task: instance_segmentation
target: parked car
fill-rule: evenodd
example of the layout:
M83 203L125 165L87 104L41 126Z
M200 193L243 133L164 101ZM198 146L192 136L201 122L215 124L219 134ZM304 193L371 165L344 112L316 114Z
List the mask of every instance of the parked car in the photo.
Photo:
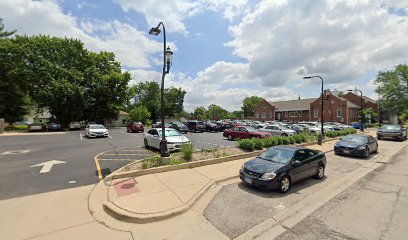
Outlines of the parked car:
M161 124L161 122L153 122L152 124L152 128L158 128Z
M304 128L298 125L289 125L286 127L296 132L297 134L302 132L304 129Z
M216 132L220 131L220 127L216 124L211 122L207 122L205 123L206 131L211 132Z
M341 140L335 143L334 148L334 150L335 154L350 155L355 156L359 156L368 158L370 154L370 153L377 152L378 150L378 144L376 139L369 135L364 135L350 134L341 138Z
M49 123L47 127L48 131L59 131L63 130L62 125L58 123Z
M86 136L90 138L95 137L107 137L109 136L109 132L108 131L103 125L97 124L90 124L86 126L85 131L85 136Z
M202 132L206 131L206 127L202 121L201 121L191 120L193 121L188 121L187 124L188 130L194 132Z
M186 125L181 122L177 122L179 121L175 122L171 122L169 127L174 129L178 131L179 132L183 133L187 133L188 131L188 129Z
M131 133L136 132L144 132L144 125L140 122L130 122L127 127L127 132L133 132Z
M229 139L230 140L238 139L255 138L266 138L271 136L271 134L266 132L260 132L257 130L251 127L243 126L237 126L239 127L234 127L230 129L225 130L223 134L223 136Z
M219 127L219 131L224 131L224 130L232 127L233 126L229 123L228 122L214 121L215 122L211 122L218 125Z
M182 145L185 144L189 144L190 140L176 130L171 128L165 128L165 137L167 141L167 148L169 151L173 151L180 150ZM155 128L150 130L146 133L144 133L144 144L146 148L150 148L151 147L156 149L160 149L160 145L162 137L162 129L160 128Z
M79 122L71 122L69 126L69 128L70 130L81 129L81 123Z
M307 131L309 131L309 133L313 135L320 134L321 132L321 125L307 125ZM324 131L326 130L324 129L323 129Z
M384 138L389 138L398 140L402 141L407 139L407 128L403 127L405 126L397 125L384 125L380 127L377 132L377 139L380 140Z
M296 131L276 125L269 125L259 129L260 132L267 132L274 136L290 136L296 134Z
M29 131L44 131L45 129L45 125L38 123L32 123L34 124L30 124L28 128Z
M287 193L292 184L303 179L313 176L318 179L323 179L324 177L326 164L326 158L325 153L318 150L315 150L302 147L288 146L275 146L268 149L255 158L243 164L239 172L240 178L244 183L258 188L267 189L278 189L282 193Z
M14 126L29 126L33 124L33 123L26 121L21 121L13 123Z
M353 122L349 124L352 125L350 126L356 129L361 129L362 126L364 126L364 123L363 125L359 122Z

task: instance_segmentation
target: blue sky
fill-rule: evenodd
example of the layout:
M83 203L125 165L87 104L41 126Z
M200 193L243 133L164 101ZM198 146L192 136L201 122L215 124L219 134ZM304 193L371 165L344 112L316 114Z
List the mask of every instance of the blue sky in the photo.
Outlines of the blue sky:
M110 51L115 53L124 70L132 74L132 84L142 81L157 81L161 80L162 34L156 37L148 34L149 29L163 20L166 27L168 45L174 50L172 72L166 76L166 86L182 87L188 92L185 99L185 109L190 111L199 106L206 106L215 103L229 110L238 110L244 98L253 95L260 96L272 101L296 99L299 95L303 98L318 97L320 90L320 80L301 80L305 75L321 75L325 80L325 89L345 90L356 87L362 90L369 97L376 98L374 80L378 72L390 69L397 64L406 63L408 56L408 0L367 0L363 1L345 0L260 0L256 1L242 0L231 1L227 0L111 0L92 1L74 0L37 1L25 0L1 0L0 5L0 16L8 29L17 29L19 34L47 34L53 36L79 38L91 51Z

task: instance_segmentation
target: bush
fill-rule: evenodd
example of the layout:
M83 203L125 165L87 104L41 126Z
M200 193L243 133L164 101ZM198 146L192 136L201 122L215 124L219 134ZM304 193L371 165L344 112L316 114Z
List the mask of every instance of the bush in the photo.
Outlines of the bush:
M255 149L254 142L250 139L243 139L238 141L238 147L249 151L253 151Z
M277 142L277 145L282 145L283 143L282 137L280 136L276 136L275 138Z
M268 138L267 138L263 140L264 142L264 147L271 147L277 145L277 141L275 137L270 137Z
M290 144L295 144L295 138L293 136L290 136L286 138L288 139Z
M301 135L296 134L296 135L293 136L295 143L302 143L302 139Z
M152 156L154 157L150 157L143 160L142 164L142 168L145 169L149 168L158 167L163 165L161 161L161 158L158 156Z
M282 141L282 145L289 145L290 143L289 138L287 137L281 137Z
M20 131L29 129L28 128L28 126L26 125L9 125L5 127L4 130L7 131L19 130Z
M253 145L255 149L262 150L264 146L264 139L251 139L251 140L253 143Z
M183 144L181 150L183 154L183 158L187 161L191 161L192 157L192 153L194 152L194 148L192 144Z

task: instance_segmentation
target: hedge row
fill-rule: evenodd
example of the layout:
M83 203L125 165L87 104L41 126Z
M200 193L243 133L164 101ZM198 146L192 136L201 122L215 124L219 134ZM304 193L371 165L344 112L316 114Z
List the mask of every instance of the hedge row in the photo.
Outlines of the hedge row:
M298 134L291 136L275 136L263 139L257 139L259 138L251 139L243 139L239 140L237 144L239 148L244 149L249 151L260 150L264 148L268 148L277 145L289 145L297 143L303 143L307 142L316 141L316 136L305 133L300 133L302 134ZM355 128L349 128L344 130L338 131L330 131L326 132L326 136L332 138L349 134L353 134L357 132Z
M356 129L352 128L347 128L347 129L339 131L330 131L326 132L326 136L332 138L340 136L342 136L350 134L354 134L358 131Z
M298 143L302 143L312 141L314 141L316 137L308 134L305 134L301 133L303 134L298 134L291 136L283 137L285 136L275 136L263 139L257 139L259 138L251 139L242 139L238 141L238 147L249 151L259 150L277 145L288 145Z

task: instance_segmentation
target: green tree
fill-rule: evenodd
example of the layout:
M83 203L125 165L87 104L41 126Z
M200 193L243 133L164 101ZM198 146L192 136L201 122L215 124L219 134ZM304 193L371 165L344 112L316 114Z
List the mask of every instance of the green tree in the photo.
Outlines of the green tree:
M224 119L228 117L228 111L219 106L215 104L211 104L208 108L206 115L207 119Z
M339 91L338 96L340 97L342 97L346 94L342 91Z
M254 107L260 103L263 99L263 98L255 96L250 96L252 97L248 97L243 100L243 104L241 108L245 117L253 117L254 115Z
M29 99L25 90L21 87L23 86L15 74L13 74L16 65L18 65L21 61L20 55L21 51L18 45L15 44L9 39L4 38L12 35L15 31L8 32L4 30L4 25L0 17L0 118L4 118L6 122L11 123L11 124L22 119L24 115L28 113Z
M147 108L143 106L135 106L129 113L129 120L132 121L142 122L144 124L149 123L151 115Z
M19 56L20 60L10 72L27 92L33 102L41 109L46 109L61 123L66 127L72 121L85 120L101 122L105 120L109 121L117 117L120 108L128 97L127 85L130 80L130 74L121 72L120 63L115 61L114 54L105 52L93 53L86 50L81 41L74 39L41 36L17 36L11 41L20 47Z
M18 30L8 31L4 30L5 27L3 23L3 18L0 18L0 38L4 38L12 35Z
M181 114L183 110L184 98L186 91L182 90L182 88L176 88L173 87L165 89L164 93L165 103L165 116L172 117L180 117Z
M234 111L230 113L228 118L233 119L241 119L244 115L243 111Z
M206 110L204 106L199 106L201 107L197 107L194 111L194 115L197 120L205 120L206 118Z
M401 64L396 66L393 70L383 72L379 72L375 81L375 83L379 86L375 91L380 94L381 98L381 102L380 103L383 108L390 110L394 114L398 116L404 116L408 115L408 66L404 64Z
M145 106L151 114L151 118L154 122L158 120L160 116L160 87L158 83L153 81L147 81L145 82L140 82L133 86L131 88L132 97L135 105Z

